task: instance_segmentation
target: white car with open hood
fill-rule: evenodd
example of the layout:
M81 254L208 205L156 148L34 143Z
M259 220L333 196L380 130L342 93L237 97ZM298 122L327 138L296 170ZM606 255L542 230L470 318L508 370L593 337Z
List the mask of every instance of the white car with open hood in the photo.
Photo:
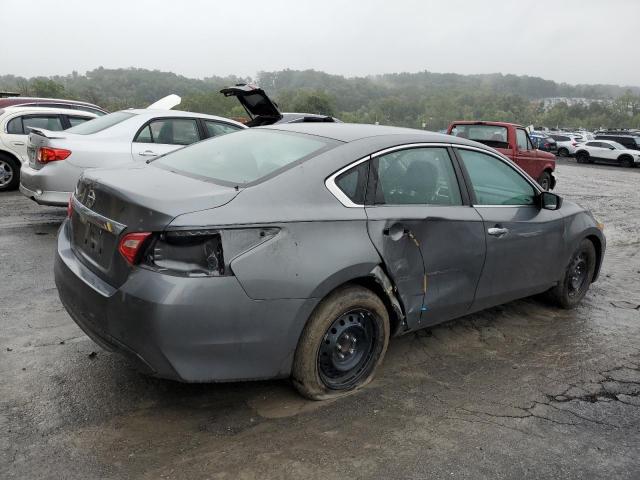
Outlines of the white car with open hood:
M43 205L66 206L79 178L85 169L100 167L117 167L135 162L148 160L201 140L247 128L241 123L225 118L190 112L166 110L176 104L177 96L169 96L153 105L154 109L132 109L115 112L63 131L53 131L41 128L32 128L27 148L28 162L24 163L21 170L20 191L26 196Z

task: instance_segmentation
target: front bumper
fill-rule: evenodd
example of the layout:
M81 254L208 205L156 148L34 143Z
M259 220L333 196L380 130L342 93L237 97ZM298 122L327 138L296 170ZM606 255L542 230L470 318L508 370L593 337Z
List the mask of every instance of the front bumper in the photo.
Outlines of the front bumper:
M69 221L65 221L59 231L55 267L55 279L61 301L73 319L92 339L105 348L123 353L150 375L188 382L227 381L286 377L290 374L293 357L300 333L317 300L307 299L252 300L248 297L235 277L184 278L171 276L142 268L133 269L127 281L116 289L94 274L74 254L68 239Z

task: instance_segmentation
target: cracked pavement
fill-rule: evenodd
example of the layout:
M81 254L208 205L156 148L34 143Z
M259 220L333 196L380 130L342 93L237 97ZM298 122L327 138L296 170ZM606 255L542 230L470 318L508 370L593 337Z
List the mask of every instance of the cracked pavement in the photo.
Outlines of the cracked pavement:
M79 331L59 303L52 276L52 258L56 228L65 214L64 209L38 207L15 192L0 195L0 377L0 479L42 478L188 478L192 479L329 478L506 478L638 478L640 474L640 232L640 169L577 164L571 160L559 162L557 193L586 206L606 225L608 248L601 276L577 310L561 311L536 298L524 299L393 340L381 372L369 387L351 396L330 402L309 402L299 397L287 381L187 385L144 377L119 356L103 351Z

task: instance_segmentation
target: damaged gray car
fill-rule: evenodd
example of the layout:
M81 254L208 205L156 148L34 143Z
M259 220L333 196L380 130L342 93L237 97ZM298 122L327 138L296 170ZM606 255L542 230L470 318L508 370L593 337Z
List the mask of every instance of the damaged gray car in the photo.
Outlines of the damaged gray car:
M299 123L249 129L197 143L148 162L119 169L86 170L70 200L68 216L59 231L54 274L62 303L78 325L101 346L124 353L151 375L187 382L208 382L290 377L303 396L318 400L342 395L369 383L383 359L390 338L526 296L547 292L562 308L575 307L598 276L605 249L602 227L587 210L542 190L533 179L493 149L465 139L402 128L332 123Z

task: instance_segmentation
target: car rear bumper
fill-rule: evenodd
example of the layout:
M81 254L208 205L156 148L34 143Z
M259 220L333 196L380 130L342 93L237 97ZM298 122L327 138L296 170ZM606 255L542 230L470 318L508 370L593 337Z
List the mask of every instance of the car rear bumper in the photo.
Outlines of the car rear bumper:
M225 381L285 377L290 374L293 357L300 333L317 300L307 299L252 300L248 297L235 277L184 278L171 276L142 268L135 268L122 286L116 289L97 276L77 258L70 245L67 220L59 230L55 267L55 279L61 301L75 322L95 341L106 349L118 351L133 359L142 370L155 376L189 382Z
M28 162L23 164L21 168L20 179L20 191L26 196L43 205L66 206L77 181L82 172L82 170L64 161L52 162L39 169L32 168Z

